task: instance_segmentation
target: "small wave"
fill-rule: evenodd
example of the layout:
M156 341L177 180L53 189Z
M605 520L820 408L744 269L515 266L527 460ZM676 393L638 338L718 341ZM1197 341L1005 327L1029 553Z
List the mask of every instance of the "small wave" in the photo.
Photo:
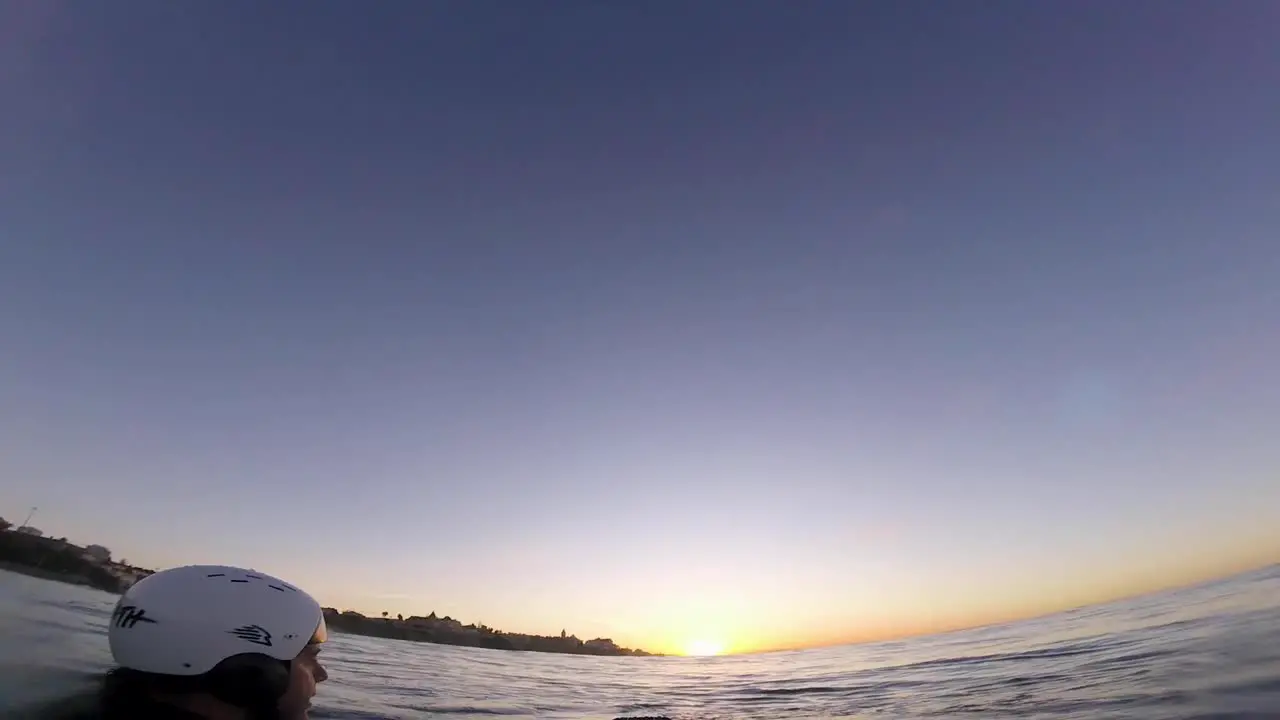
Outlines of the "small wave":
M1099 653L1109 648L1099 644L1090 646L1070 646L1059 648L1048 648L1009 653L1000 653L960 656L934 659L893 666L881 669L894 671L923 669L956 666L976 665L1065 658Z
M310 717L316 720L386 720L385 714L367 711L351 710L333 711L320 708L313 708L309 713Z
M468 706L415 706L403 708L425 713L429 716L433 714L448 715L474 715L497 716L520 716L529 714L527 710L516 708L503 708Z
M818 686L814 687L791 687L769 688L757 688L750 690L748 694L764 696L779 696L816 695L846 693L851 692L855 688L847 687L825 686Z

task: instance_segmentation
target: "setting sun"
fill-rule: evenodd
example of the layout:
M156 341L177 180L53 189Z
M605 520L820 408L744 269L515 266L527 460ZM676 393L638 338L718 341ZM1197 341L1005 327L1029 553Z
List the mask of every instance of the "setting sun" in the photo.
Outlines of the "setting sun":
M684 654L690 656L699 656L703 657L721 655L724 651L724 644L718 641L706 640L696 640L688 643Z

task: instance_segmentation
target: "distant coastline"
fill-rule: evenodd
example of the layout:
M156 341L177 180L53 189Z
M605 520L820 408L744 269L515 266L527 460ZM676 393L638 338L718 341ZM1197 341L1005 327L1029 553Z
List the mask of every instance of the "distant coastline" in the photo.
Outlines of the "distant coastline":
M483 625L464 624L448 616L439 617L433 612L426 616L396 617L369 617L354 611L341 612L333 608L323 608L328 627L337 632L383 638L450 645L504 650L604 656L627 656L650 657L656 654L618 646L611 639L601 638L584 641L564 631L558 636L545 636L503 632Z
M607 637L584 641L564 632L559 636L542 636L503 632L482 625L464 624L450 617L438 617L433 613L424 617L367 617L354 611L341 612L333 608L324 608L327 627L337 632L374 637L449 645L519 651L606 656L651 656L647 652L620 647ZM0 518L0 569L43 579L88 587L119 595L137 581L154 571L111 560L109 549L96 545L83 547L67 542L65 538L49 538L33 528L13 528Z
M47 538L30 528L9 529L8 524L0 518L0 569L49 580L90 587L115 594L121 593L138 580L152 573L151 570L134 567L125 562L112 561L110 551L100 546L93 545L83 547L67 542L65 538Z

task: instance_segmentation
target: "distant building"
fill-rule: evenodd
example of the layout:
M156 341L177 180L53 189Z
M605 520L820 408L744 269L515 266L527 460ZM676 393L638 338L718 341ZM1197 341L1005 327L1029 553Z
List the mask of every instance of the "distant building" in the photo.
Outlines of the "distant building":
M44 532L32 526L25 525L17 528L16 532L38 537L42 537Z
M585 642L585 647L590 650L599 651L613 652L618 650L618 646L610 639L604 638L598 638Z
M86 560L102 563L109 562L111 558L111 553L109 549L101 545L93 544L85 547L83 555Z

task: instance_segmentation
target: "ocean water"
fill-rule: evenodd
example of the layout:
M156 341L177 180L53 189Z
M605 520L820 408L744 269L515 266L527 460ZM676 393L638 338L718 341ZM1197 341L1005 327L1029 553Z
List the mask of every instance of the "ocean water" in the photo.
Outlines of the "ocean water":
M846 647L721 658L605 658L505 652L333 635L325 656L332 679L322 686L313 717L320 719L503 718L603 719L661 714L677 720L841 718L1124 719L1139 720L1280 718L1280 565L1229 579L1033 620L924 638ZM83 689L109 665L104 626L115 597L96 591L0 572L0 717L24 717L24 707Z

